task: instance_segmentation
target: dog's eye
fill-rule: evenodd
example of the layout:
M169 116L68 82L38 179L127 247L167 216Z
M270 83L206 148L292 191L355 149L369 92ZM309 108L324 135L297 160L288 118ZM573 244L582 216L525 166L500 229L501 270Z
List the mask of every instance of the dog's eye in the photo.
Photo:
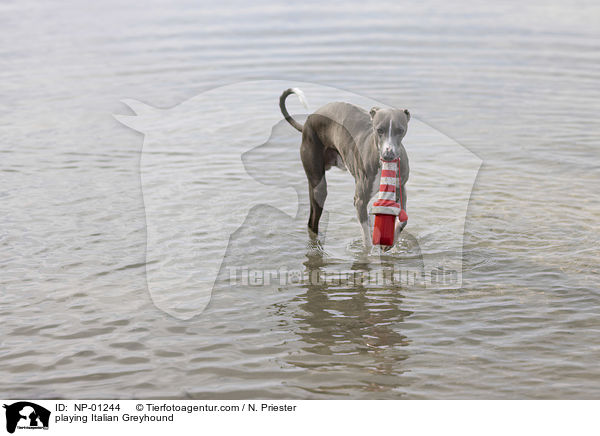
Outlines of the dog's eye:
M379 128L378 127L377 132L379 135L383 135L384 131L384 129L383 128Z

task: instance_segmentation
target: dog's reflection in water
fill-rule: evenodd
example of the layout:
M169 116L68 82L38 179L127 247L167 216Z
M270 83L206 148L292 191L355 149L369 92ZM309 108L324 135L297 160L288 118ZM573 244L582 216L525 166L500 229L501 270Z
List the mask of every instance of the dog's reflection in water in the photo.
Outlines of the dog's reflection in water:
M318 246L313 245L309 250L304 264L307 281L301 285L305 291L297 295L287 306L293 313L295 332L302 340L302 352L290 356L289 364L322 372L332 371L356 373L355 369L348 369L348 366L361 366L365 371L362 380L346 380L348 387L359 384L362 389L373 390L389 390L400 382L397 376L403 373L402 361L409 357L405 347L410 341L402 332L402 322L413 313L402 309L401 285L387 282L382 285L366 281L373 267L362 259L355 260L347 271L332 278L327 271L330 266ZM390 268L391 264L381 263L376 268ZM336 383L340 382L338 374Z

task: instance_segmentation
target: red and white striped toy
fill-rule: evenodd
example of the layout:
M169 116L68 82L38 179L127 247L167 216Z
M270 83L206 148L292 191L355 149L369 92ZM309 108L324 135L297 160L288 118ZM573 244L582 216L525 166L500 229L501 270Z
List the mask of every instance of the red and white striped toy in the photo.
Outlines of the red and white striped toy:
M405 222L408 218L406 212L402 207L402 199L400 165L399 158L391 161L382 160L381 177L378 198L373 204L370 212L375 215L375 220L373 232L373 245L381 245L390 246L394 245L395 229L395 220L397 215L401 222ZM399 193L400 204L396 202L396 192Z

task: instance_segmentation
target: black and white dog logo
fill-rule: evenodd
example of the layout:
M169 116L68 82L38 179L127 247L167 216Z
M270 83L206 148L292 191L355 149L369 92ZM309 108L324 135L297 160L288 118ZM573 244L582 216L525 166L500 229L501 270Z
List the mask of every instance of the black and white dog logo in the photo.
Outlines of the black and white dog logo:
M50 416L51 412L43 407L31 402L22 401L7 405L2 406L6 409L6 428L9 433L14 433L17 428L22 429L48 429Z

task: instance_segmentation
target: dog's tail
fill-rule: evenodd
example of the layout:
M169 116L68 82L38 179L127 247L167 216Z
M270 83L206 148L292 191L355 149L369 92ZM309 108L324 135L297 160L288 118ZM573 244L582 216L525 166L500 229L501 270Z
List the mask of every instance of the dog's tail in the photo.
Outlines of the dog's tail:
M287 121L296 129L302 133L303 125L299 123L290 116L286 108L285 103L286 98L291 94L296 94L303 105L308 110L308 105L303 92L297 88L291 88L284 91L280 97L280 103L279 103L281 111Z

